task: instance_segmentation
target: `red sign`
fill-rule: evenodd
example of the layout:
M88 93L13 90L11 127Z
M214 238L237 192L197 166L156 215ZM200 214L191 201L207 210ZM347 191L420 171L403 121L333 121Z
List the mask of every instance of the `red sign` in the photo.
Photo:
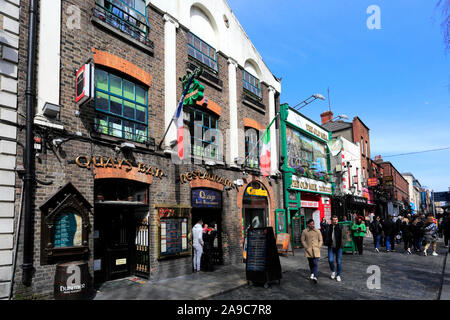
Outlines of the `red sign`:
M378 184L378 179L376 178L369 178L368 181L368 186L377 186Z
M319 206L319 202L317 201L303 201L302 199L301 203L301 207L316 208L320 207Z

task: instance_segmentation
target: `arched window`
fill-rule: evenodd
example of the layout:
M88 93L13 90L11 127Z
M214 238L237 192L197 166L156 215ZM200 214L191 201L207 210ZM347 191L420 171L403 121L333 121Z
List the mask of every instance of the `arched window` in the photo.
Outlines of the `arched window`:
M259 168L259 142L258 144L259 139L259 135L257 130L253 128L247 128L245 131L245 147L246 165L247 167L257 169Z
M259 73L258 67L252 62L248 59L245 64L245 65L243 73L243 88L249 93L255 96L260 99L262 99L261 83L258 77Z
M213 23L205 12L194 5L191 9L191 28L188 37L188 54L205 66L216 72L218 71L216 51L217 43L217 35Z

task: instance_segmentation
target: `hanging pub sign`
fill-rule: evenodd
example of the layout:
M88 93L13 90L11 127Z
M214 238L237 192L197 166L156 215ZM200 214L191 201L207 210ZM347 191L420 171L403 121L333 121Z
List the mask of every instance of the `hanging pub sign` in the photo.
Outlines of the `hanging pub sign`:
M196 179L204 179L216 182L225 186L232 187L234 183L230 180L215 174L211 174L207 172L202 172L201 170L197 170L195 171L189 172L182 174L180 174L180 181L182 184Z
M137 163L137 166L135 168L129 160L109 157L97 156L90 157L86 156L79 156L75 159L75 163L81 168L89 169L93 166L95 168L112 168L120 170L124 170L125 172L129 172L135 170L139 173L154 176L161 178L165 175L163 169L155 168L144 163Z
M191 193L191 203L192 207L199 208L222 208L222 192L218 191L206 189L193 189Z
M76 76L76 89L75 102L80 105L94 98L94 66L88 63L84 65L77 71Z
M378 184L378 179L376 178L369 178L368 181L368 186L377 186Z

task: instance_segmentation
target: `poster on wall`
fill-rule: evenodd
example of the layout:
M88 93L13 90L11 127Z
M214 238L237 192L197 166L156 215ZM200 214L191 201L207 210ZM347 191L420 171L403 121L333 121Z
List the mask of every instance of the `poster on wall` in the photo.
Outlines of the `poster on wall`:
M315 210L313 213L312 218L314 221L315 226L318 230L320 227L320 210Z

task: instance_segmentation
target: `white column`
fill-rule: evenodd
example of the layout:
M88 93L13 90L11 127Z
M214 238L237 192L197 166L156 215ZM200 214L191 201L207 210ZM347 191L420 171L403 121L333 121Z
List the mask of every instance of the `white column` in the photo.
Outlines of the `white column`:
M274 122L270 128L270 137L271 159L271 173L272 175L276 174L276 173L278 169L278 154L277 143L276 126ZM270 86L268 87L269 99L269 112L270 122L275 116L275 94L276 90L272 87Z
M165 123L164 129L167 129L175 112L177 105L177 91L176 68L176 30L179 26L178 22L171 16L165 13L164 18L164 58L165 80L165 107L164 115ZM165 138L164 146L165 150L170 149L170 142L177 139L175 125L173 122Z
M230 119L230 125L229 144L229 162L231 166L236 166L235 160L239 155L239 136L238 132L237 97L237 89L236 70L238 66L237 62L233 59L229 57L228 62L229 93Z
M42 116L44 104L47 102L58 105L60 104L60 52L61 30L61 0L41 0L40 5L38 55L37 86L37 115Z

